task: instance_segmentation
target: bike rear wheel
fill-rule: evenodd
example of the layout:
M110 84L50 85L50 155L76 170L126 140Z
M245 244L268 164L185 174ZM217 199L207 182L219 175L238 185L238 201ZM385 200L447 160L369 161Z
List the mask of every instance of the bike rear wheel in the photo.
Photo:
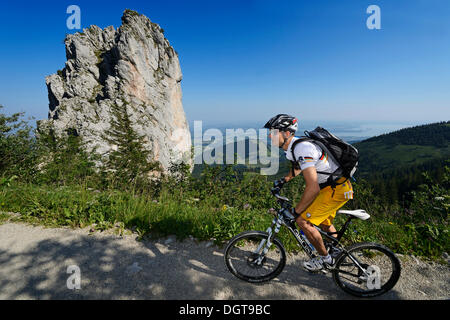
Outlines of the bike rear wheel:
M401 265L399 260L390 249L382 245L374 243L361 243L350 246L347 250L348 253L344 252L338 256L333 272L333 278L337 285L346 292L357 297L373 297L381 295L393 288L399 279L401 271Z
M225 250L224 257L226 265L230 272L237 277L242 280L253 283L259 283L268 281L274 278L280 274L284 268L286 263L286 255L285 250L281 242L275 238L272 240L272 244L266 254L263 256L263 250L269 235L267 232L255 231L247 231L236 236L229 242Z

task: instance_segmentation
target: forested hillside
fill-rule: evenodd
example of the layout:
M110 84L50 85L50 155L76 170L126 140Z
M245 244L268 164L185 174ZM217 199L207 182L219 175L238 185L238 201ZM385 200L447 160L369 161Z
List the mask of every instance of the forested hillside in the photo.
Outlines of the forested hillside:
M417 189L418 185L425 182L424 172L437 181L441 181L443 176L445 163L450 159L450 121L436 123L408 128L368 139L354 144L360 153L360 160L356 178L363 178L372 184L376 193L391 201L401 201L408 196L408 192Z

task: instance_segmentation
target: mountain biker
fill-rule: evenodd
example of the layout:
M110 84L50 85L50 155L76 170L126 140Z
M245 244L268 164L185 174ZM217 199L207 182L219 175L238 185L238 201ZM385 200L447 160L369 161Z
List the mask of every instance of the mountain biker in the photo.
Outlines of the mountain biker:
M294 164L287 176L275 182L276 186L282 187L284 183L288 182L302 172L306 185L301 200L292 210L292 215L296 222L312 245L317 249L319 256L303 263L304 268L311 272L315 272L331 266L333 263L333 259L326 249L320 233L313 225L320 227L324 232L337 232L332 223L338 210L349 200L353 198L353 191L351 183L344 178L339 179L336 186L327 185L328 175L324 174L333 172L339 167L320 147L312 142L304 141L296 144L294 152L295 159L292 158L292 146L294 141L301 138L293 136L298 128L298 121L295 117L285 114L279 114L268 121L264 127L270 130L269 136L273 144L284 150L286 154L286 158Z

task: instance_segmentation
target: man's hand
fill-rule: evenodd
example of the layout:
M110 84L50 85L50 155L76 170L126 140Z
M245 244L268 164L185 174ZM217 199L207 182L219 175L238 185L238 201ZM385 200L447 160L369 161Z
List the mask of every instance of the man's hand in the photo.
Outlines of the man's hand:
M287 182L285 178L281 178L281 179L275 181L274 184L274 188L278 188L281 189L284 185Z
M291 210L291 214L293 215L295 220L297 220L297 219L300 215L300 214L296 212L295 208L294 206Z

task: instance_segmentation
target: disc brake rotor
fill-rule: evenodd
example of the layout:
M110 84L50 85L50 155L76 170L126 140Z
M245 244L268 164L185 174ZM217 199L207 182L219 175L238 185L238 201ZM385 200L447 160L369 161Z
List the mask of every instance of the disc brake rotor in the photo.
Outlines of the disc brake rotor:
M261 268L264 264L266 260L266 257L263 257L262 261L258 264L257 262L260 257L260 255L258 254L254 254L253 252L247 259L247 264L252 268Z

